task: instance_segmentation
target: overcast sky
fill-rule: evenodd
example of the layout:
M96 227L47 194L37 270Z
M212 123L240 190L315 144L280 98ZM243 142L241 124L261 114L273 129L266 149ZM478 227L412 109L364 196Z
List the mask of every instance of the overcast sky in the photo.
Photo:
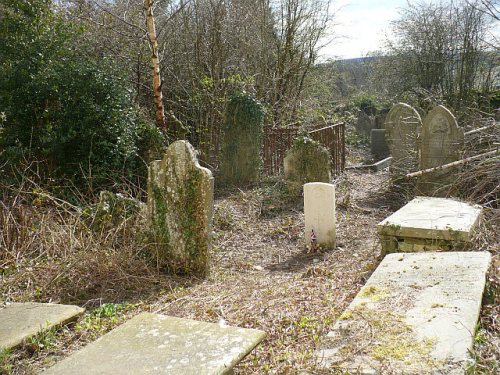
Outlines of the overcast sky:
M380 43L384 38L384 33L390 30L390 21L398 18L398 9L406 6L406 0L338 0L333 2L336 8L340 8L336 13L334 21L336 25L333 29L336 37L332 42L321 51L321 55L325 58L331 58L335 57L344 58L352 58L364 56L369 52L380 49Z

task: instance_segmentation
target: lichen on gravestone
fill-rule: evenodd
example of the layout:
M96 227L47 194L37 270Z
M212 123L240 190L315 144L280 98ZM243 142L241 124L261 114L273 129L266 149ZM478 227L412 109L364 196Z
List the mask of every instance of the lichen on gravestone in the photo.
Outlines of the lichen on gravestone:
M395 176L400 176L417 170L418 166L418 150L417 141L418 135L422 126L422 122L419 114L414 108L404 103L398 103L392 107L387 115L385 123L387 145L393 158L391 162L390 169L391 173Z
M329 183L331 179L331 160L329 150L319 143L306 136L300 136L295 139L291 148L288 150L284 159L284 169L285 179L290 189L301 191L303 184L311 182L322 182Z
M213 179L211 171L199 165L193 147L186 141L177 141L170 145L167 149L163 159L151 163L149 168L148 185L148 219L150 248L154 253L158 266L176 274L191 274L199 276L206 276L208 269L208 263L213 205Z
M261 162L261 147L263 127L263 121L265 112L262 104L252 96L246 93L239 93L232 96L227 105L223 130L223 140L219 179L222 185L229 186L241 186L256 183L259 178Z
M430 111L424 119L421 138L421 148L419 166L421 170L433 168L459 160L461 158L464 146L464 132L459 126L454 116L448 109L443 106L437 106ZM440 193L439 189L443 186L450 182L448 178L454 174L454 168L441 171L437 171L425 174L420 177L417 188L420 193L435 195Z

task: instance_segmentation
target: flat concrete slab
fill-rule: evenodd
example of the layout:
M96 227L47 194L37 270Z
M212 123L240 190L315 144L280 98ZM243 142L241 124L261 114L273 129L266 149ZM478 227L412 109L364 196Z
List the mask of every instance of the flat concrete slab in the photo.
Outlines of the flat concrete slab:
M428 239L441 239L449 241L469 241L473 230L479 221L481 210L481 206L468 204L451 199L441 198L421 197L417 197L377 225L377 231L379 235L389 236L419 238Z
M8 303L3 308L0 304L0 350L5 349L9 349L20 344L26 339L40 332L51 328L55 326L62 325L70 321L75 319L84 312L84 309L77 306L42 303Z
M365 374L463 374L468 355L468 350L472 347L474 334L479 315L485 280L491 257L488 252L428 252L424 253L400 253L387 255L365 285L336 323L324 341L322 350L316 353L321 366Z
M247 329L147 313L142 313L102 337L44 372L51 375L60 374L84 375L91 374L174 374L178 375L191 374L226 374L265 337L265 333L259 330Z

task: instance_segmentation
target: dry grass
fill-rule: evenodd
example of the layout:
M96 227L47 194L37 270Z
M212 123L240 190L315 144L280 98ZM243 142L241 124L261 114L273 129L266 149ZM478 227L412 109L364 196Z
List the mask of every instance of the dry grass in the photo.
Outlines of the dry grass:
M92 309L106 303L121 303L125 308L99 322L97 330L72 327L54 332L53 347L36 350L26 345L14 351L3 363L0 357L0 373L31 374L79 348L139 311L149 311L212 322L224 320L231 325L261 329L267 332L267 338L236 369L237 374L295 374L302 370L316 372L312 354L335 320L347 306L377 265L380 251L375 231L376 224L404 203L404 196L395 195L386 172L374 174L350 172L337 182L337 225L338 245L336 249L310 254L303 239L303 220L301 199L283 195L278 180L251 190L234 192L216 200L213 250L210 276L205 280L178 279L158 273L153 263L144 256L136 235L140 229L140 223L128 220L118 227L97 233L88 229L71 208L56 208L50 201L39 207L17 204L3 204L0 215L0 246L1 290L3 299L17 301L30 300L75 303ZM491 367L494 359L498 360L498 295L485 301L481 317L483 341L474 347L478 362L476 369ZM479 249L488 249L493 253L495 265L490 276L490 295L498 292L499 238L496 211L491 211L483 223L476 243Z

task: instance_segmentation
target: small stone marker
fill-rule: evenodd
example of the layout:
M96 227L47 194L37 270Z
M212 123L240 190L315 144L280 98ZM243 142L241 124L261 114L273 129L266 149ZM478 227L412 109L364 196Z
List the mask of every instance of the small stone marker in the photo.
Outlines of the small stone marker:
M196 274L200 276L205 276L208 270L208 260L211 235L211 230L213 199L213 178L210 170L199 166L193 147L186 141L176 141L168 147L162 160L154 161L150 164L148 182L148 216L153 239L159 251L159 264L166 267L174 273Z
M226 374L258 344L264 339L265 333L259 330L247 329L147 313L142 313L47 370L43 373L49 375L121 374L169 374L181 375L202 374L211 375Z
M299 137L294 140L292 147L288 150L284 159L284 175L288 185L293 189L301 191L303 184L310 182L322 182L329 183L331 180L331 163L330 154L327 148L315 141L307 137Z
M482 206L468 204L451 199L441 198L417 197L377 225L377 231L382 244L383 253L389 253L399 251L407 252L429 250L449 250L461 246L466 242L470 241L472 233L479 221Z
M404 103L398 103L392 107L387 116L385 124L387 145L393 158L391 164L390 170L397 176L403 175L417 170L418 166L418 160L417 139L422 124L420 116L414 108Z
M393 254L387 255L350 305L340 317L316 354L322 366L351 373L370 374L463 374L469 357L468 352L472 347L485 284L485 280L491 257L488 252L451 252L443 253L428 252Z
M3 308L0 304L0 351L12 348L20 344L26 339L38 333L60 325L63 325L75 319L84 312L84 309L77 306L42 303L8 303Z
M464 131L459 127L455 118L449 110L443 106L437 106L429 112L424 119L421 138L420 170L436 167L459 160L461 158L464 145ZM420 179L418 186L419 191L428 194L432 193L446 182L446 178L452 170L445 170L425 174Z
M314 234L316 241L319 246L330 248L334 248L336 243L335 210L335 185L326 183L309 183L304 185L304 203L305 225L305 236L306 244L311 243L311 239Z

